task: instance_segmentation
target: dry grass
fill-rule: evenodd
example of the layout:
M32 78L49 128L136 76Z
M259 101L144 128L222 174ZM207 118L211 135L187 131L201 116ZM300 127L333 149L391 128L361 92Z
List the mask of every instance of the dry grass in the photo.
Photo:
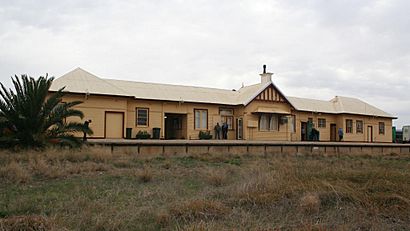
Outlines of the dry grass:
M410 156L358 156L329 157L296 155L298 156L206 155L138 156L131 153L114 154L98 149L64 150L28 151L17 153L0 151L0 230L24 230L30 227L60 230L220 230L404 230L410 227Z
M152 170L146 167L142 168L144 169L140 169L135 172L135 176L137 177L140 182L145 183L150 182L152 180L153 176Z
M217 187L222 186L227 183L228 174L226 170L224 169L217 169L211 168L213 169L207 169L204 171L205 179L210 185L215 186Z
M2 178L5 180L17 183L24 183L28 182L31 178L30 174L29 173L21 164L14 161L11 161L5 165L0 167L0 178Z
M47 218L48 217L31 215L32 216L14 216L3 219L0 219L0 230L3 231L20 231L24 230L39 231L45 231L56 230L54 224Z
M301 197L299 205L302 210L302 211L308 214L318 213L320 208L320 204L321 202L319 197L317 193L307 193L302 197Z
M202 220L212 220L217 219L221 217L226 214L229 210L224 204L218 201L212 200L196 199L190 201L184 202L180 202L174 205L170 209L170 214L175 218L184 222L193 220L197 219Z

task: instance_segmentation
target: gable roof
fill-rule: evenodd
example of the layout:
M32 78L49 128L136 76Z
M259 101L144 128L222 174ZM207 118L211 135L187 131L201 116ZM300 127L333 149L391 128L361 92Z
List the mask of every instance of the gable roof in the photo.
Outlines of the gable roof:
M230 105L247 105L266 89L271 86L279 92L287 101L291 106L300 111L306 111L336 114L347 113L352 114L369 115L392 118L397 118L363 101L354 98L337 96L329 101L292 97L285 96L271 81L264 83L260 83L240 88L236 91L223 89L187 86L167 84L151 83L109 79L100 78L80 68L76 69L54 80L50 89L51 92L56 91L65 86L64 91L72 93L106 95L130 97L138 99L161 100L183 102L191 102Z
M350 114L369 115L382 117L393 118L398 118L359 99L349 97L337 96L329 101L310 99L294 97L288 97L293 106L294 105L297 110L303 111L318 112L334 114Z

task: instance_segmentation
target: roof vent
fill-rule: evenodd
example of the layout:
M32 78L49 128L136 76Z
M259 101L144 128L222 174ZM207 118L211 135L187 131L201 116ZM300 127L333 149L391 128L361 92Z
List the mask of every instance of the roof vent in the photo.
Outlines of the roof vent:
M263 65L263 72L264 73L260 74L261 78L261 83L265 83L272 82L271 78L273 74L273 73L266 72L266 65Z

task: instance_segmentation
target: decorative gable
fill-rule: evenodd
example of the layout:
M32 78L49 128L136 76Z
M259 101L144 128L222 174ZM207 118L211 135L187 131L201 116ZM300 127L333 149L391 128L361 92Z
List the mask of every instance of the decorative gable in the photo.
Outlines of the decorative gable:
M268 87L257 96L256 95L255 100L260 101L277 102L282 103L286 103L287 101L283 95L271 85Z

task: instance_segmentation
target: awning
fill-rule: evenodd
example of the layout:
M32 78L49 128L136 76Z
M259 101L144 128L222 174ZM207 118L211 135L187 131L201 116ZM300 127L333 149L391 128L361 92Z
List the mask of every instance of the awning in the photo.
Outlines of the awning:
M290 115L291 114L290 111L287 111L282 109L266 107L259 107L254 111L251 113L264 113L275 114L279 114Z

